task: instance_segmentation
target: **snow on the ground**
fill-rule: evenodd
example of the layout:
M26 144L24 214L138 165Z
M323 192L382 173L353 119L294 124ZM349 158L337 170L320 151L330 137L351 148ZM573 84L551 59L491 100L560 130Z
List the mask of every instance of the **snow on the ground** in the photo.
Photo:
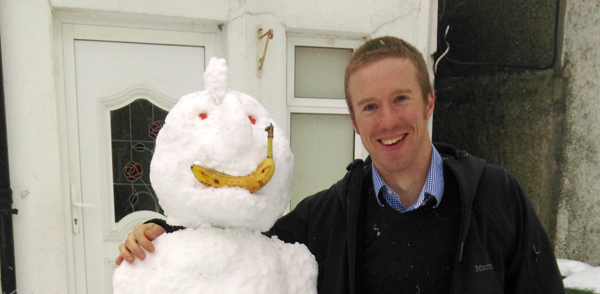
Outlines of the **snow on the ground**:
M568 277L563 280L565 288L585 290L591 290L595 293L600 293L600 267L595 267L577 273L572 275Z
M563 281L565 288L570 289L591 290L595 293L600 293L600 267L595 267L583 262L573 260L561 259L557 259L558 265L562 275L566 277Z
M588 269L594 267L586 263L579 261L564 259L557 259L558 266L562 276L564 277L568 277L574 274Z

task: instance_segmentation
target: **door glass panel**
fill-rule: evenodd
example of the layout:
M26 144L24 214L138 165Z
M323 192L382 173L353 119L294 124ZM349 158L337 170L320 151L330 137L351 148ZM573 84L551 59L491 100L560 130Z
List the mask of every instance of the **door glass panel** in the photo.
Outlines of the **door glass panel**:
M352 49L296 46L295 49L294 73L295 77L294 82L294 96L298 98L322 98L345 99L344 88L344 82L345 68L352 54Z
M304 198L329 187L343 177L346 171L346 166L354 159L354 134L349 115L335 114L317 114L291 113L290 142L295 161L292 185L292 196L291 205L292 209Z
M137 99L127 106L110 112L112 154L113 182L115 217L115 222L119 222L125 216L135 211L148 210L163 213L155 193L151 187L149 178L150 164L155 144L156 136L162 127L168 112L154 105L146 99Z

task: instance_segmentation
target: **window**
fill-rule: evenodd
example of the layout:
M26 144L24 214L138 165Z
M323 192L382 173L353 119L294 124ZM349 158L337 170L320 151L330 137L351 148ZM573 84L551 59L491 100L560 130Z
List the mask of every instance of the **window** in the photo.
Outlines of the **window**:
M344 90L344 77L346 65L354 49L362 44L362 40L331 38L311 38L289 37L288 42L288 90L287 101L289 134L291 147L295 157L294 176L292 184L292 208L305 197L324 189L328 188L345 174L345 167L355 158L364 158L367 154L352 127L346 104Z
M346 65L352 53L352 49L348 48L331 48L315 47L295 46L294 71L294 98L317 98L340 99L345 99L344 90L344 77Z

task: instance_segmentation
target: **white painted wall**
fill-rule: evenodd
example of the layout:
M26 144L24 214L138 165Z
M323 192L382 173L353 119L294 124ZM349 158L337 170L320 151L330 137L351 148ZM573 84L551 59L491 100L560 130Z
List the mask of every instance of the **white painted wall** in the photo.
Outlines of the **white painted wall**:
M562 198L559 208L557 227L556 254L561 257L580 260L596 266L600 266L600 251L597 246L600 242L600 101L598 94L600 90L600 12L600 5L599 1L568 0L565 18L564 58L567 63L566 72L568 80L567 99L567 119L568 135L565 153L565 167L563 184L565 193Z
M429 56L435 48L435 35L437 12L437 0L385 0L375 1L353 0L314 0L292 1L257 0L238 1L204 0L173 0L165 1L126 0L1 0L0 5L0 21L7 119L11 186L14 192L14 207L20 211L14 218L16 266L18 291L22 293L74 293L73 262L73 248L70 226L70 211L65 204L68 197L68 166L64 118L59 117L60 109L57 104L57 80L56 53L53 49L53 11L75 11L97 17L123 19L123 13L142 16L154 15L162 17L181 18L187 21L216 21L224 24L224 42L220 46L230 64L230 87L256 97L268 108L281 126L286 128L286 35L364 37L369 38L384 35L403 37ZM274 30L274 37L269 43L264 69L259 74L257 66L260 44L256 36L259 27Z
M62 208L61 173L61 162L59 156L59 142L57 108L53 73L52 38L50 27L52 20L51 8L48 1L0 1L0 32L2 40L2 51L8 137L8 144L10 175L14 201L13 206L19 210L19 214L14 217L16 276L20 293L66 293L67 278L66 271L66 252L64 214Z

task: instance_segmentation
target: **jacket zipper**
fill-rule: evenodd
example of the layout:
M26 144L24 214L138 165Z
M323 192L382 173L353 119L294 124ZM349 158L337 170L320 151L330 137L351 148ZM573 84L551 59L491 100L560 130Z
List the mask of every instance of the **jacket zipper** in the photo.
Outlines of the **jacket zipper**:
M456 254L456 256L452 275L451 288L451 293L456 293L456 289L457 269L460 262L462 261L464 245L464 239L466 235L467 225L466 221L467 210L465 206L465 197L462 184L459 179L458 183L459 185L459 191L461 199L461 207L466 209L462 209L461 218L461 225L459 234L458 247L458 251ZM454 175L458 175L453 165L449 162L450 158L446 156L443 160L454 174Z

